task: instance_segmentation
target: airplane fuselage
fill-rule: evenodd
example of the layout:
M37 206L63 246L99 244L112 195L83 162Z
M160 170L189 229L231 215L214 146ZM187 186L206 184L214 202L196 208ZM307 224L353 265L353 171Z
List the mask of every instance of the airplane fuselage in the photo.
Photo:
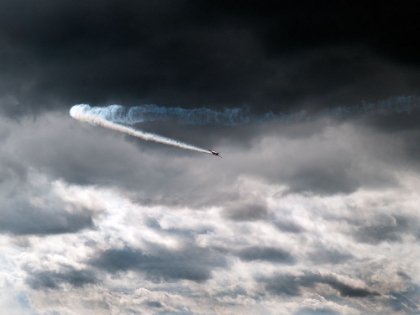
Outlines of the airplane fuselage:
M222 158L219 154L219 153L213 150L210 150L209 148L209 152L214 155L219 157Z

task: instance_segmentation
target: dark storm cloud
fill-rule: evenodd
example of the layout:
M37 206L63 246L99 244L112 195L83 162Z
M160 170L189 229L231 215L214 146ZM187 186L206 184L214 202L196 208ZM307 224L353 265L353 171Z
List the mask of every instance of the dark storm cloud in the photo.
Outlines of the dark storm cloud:
M210 249L205 249L190 245L183 249L177 250L171 250L155 245L150 252L134 249L127 247L120 249L111 249L103 252L88 262L93 266L114 273L121 271L125 272L131 270L144 273L146 277L156 282L165 281L174 281L184 279L200 282L210 279L212 270L219 267L225 267L227 264L226 259L218 253Z
M37 6L26 0L5 0L0 5L0 54L0 92L3 110L12 115L43 107L68 107L75 103L107 104L117 102L129 105L152 103L190 107L210 106L214 107L252 104L258 112L270 109L288 111L305 101L308 108L358 102L363 98L377 100L386 91L387 95L411 94L417 88L420 78L413 71L391 66L395 62L418 64L418 50L405 39L417 33L419 23L409 5L385 6L354 4L350 7L343 3L317 4L307 1L286 4L275 1L249 1L239 4L229 1L182 1L175 4L167 0L134 2L102 1L46 1ZM398 84L403 77L405 84Z
M370 117L364 117L361 121L364 125L377 128L380 131L392 134L393 133L403 131L411 131L420 129L418 123L420 119L420 109L416 108L405 113L384 115L377 115Z
M284 250L279 248L260 246L252 246L243 249L237 252L238 257L245 261L266 261L276 263L293 264L295 261L294 257L288 252Z
M378 293L365 289L352 286L339 280L333 275L322 275L318 273L309 272L305 272L302 276L297 276L290 274L280 274L270 278L260 279L265 285L265 289L275 294L282 294L294 296L298 296L302 294L300 289L303 287L314 289L316 284L326 284L339 292L340 296L345 297L361 298L378 295ZM317 293L322 294L322 291Z
M72 267L67 267L62 271L38 271L40 272L33 271L29 272L29 276L26 280L26 283L32 288L36 290L43 289L52 289L56 290L60 288L64 284L69 284L74 287L78 288L90 284L94 284L98 282L97 278L94 272L89 270L78 270Z
M222 12L245 19L250 23L260 23L271 31L264 37L266 45L276 52L289 48L318 45L333 42L364 42L369 43L378 49L404 60L417 60L417 50L404 39L399 36L403 33L413 37L419 29L419 25L410 4L400 5L394 11L391 6L380 6L373 3L356 2L352 7L345 2L326 2L315 4L310 1L289 2L267 1L261 2L252 0L239 3L232 0L227 1L208 1L208 7L217 13Z

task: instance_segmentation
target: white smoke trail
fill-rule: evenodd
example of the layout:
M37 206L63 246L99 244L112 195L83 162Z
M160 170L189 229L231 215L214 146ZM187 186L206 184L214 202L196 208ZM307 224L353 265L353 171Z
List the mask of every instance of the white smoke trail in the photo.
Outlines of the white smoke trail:
M198 152L211 154L209 151L201 148L159 135L138 130L112 122L101 116L92 111L90 106L86 104L74 105L70 110L70 115L74 118L80 121L87 122L104 127L110 129L128 134L132 136L140 138L147 141L152 141L169 145L175 146L181 148Z
M333 117L339 119L345 119L369 116L399 114L405 113L410 114L411 112L420 108L420 97L413 95L403 96L394 96L386 99L371 103L362 100L361 103L348 106L338 106L330 108L325 108L319 111L313 110L312 111L302 110L296 112L286 113L269 111L261 114L253 113L250 106L245 106L233 108L226 108L222 110L215 110L203 107L187 109L179 107L169 107L159 106L151 104L131 107L126 107L119 105L112 105L104 107L89 107L89 113L115 123L120 124L129 125L151 121L173 121L179 124L202 125L214 125L233 126L251 124L262 124L274 120L278 122L288 123L315 120L324 117Z
M276 113L271 111L258 115L251 113L249 105L238 108L226 108L222 111L213 110L208 108L201 108L185 109L178 107L165 107L153 105L145 105L126 108L119 105L112 105L105 107L91 107L86 104L75 105L70 110L70 115L77 119L129 134L133 136L182 148L210 154L209 151L162 136L127 127L127 125L156 120L167 121L174 120L178 123L182 124L205 125L220 125L231 126L249 124L261 124L273 120L286 123L315 120L327 116L343 119L358 117L407 113L420 109L420 97L415 95L403 96L392 97L373 103L363 101L359 104L348 106L339 106L322 110L318 112L310 112L303 110L292 113Z

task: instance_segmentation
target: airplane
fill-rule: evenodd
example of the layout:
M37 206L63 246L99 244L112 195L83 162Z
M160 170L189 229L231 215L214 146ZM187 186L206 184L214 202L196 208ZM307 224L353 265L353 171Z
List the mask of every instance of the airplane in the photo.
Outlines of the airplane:
M212 154L221 158L222 158L219 154L219 153L213 150L208 149L208 151Z

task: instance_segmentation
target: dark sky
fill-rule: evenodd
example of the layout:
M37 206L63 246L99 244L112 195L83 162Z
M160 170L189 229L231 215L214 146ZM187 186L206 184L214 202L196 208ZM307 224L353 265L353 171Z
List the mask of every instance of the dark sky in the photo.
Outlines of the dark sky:
M97 105L119 103L129 106L151 103L165 106L198 107L205 106L216 108L250 104L256 111L277 110L290 111L297 107L321 107L358 103L361 99L375 101L385 96L417 93L420 77L415 70L419 65L419 51L415 42L419 27L416 11L406 3L383 4L370 1L320 1L241 1L100 1L42 1L36 5L20 0L16 1L0 1L1 92L10 98L4 109L9 115L42 108L68 107L81 102Z
M348 1L170 1L166 0L128 1L56 1L0 0L0 309L10 314L245 314L419 314L420 195L418 189L420 182L420 50L416 44L420 31L418 12L410 2ZM224 159L140 139L72 119L69 114L71 106L82 103L103 107L114 104L130 107L154 104L162 108L207 109L217 112L249 108L250 123L233 125L219 123L183 124L173 119L151 120L131 126L220 152ZM269 112L271 119L259 119Z

